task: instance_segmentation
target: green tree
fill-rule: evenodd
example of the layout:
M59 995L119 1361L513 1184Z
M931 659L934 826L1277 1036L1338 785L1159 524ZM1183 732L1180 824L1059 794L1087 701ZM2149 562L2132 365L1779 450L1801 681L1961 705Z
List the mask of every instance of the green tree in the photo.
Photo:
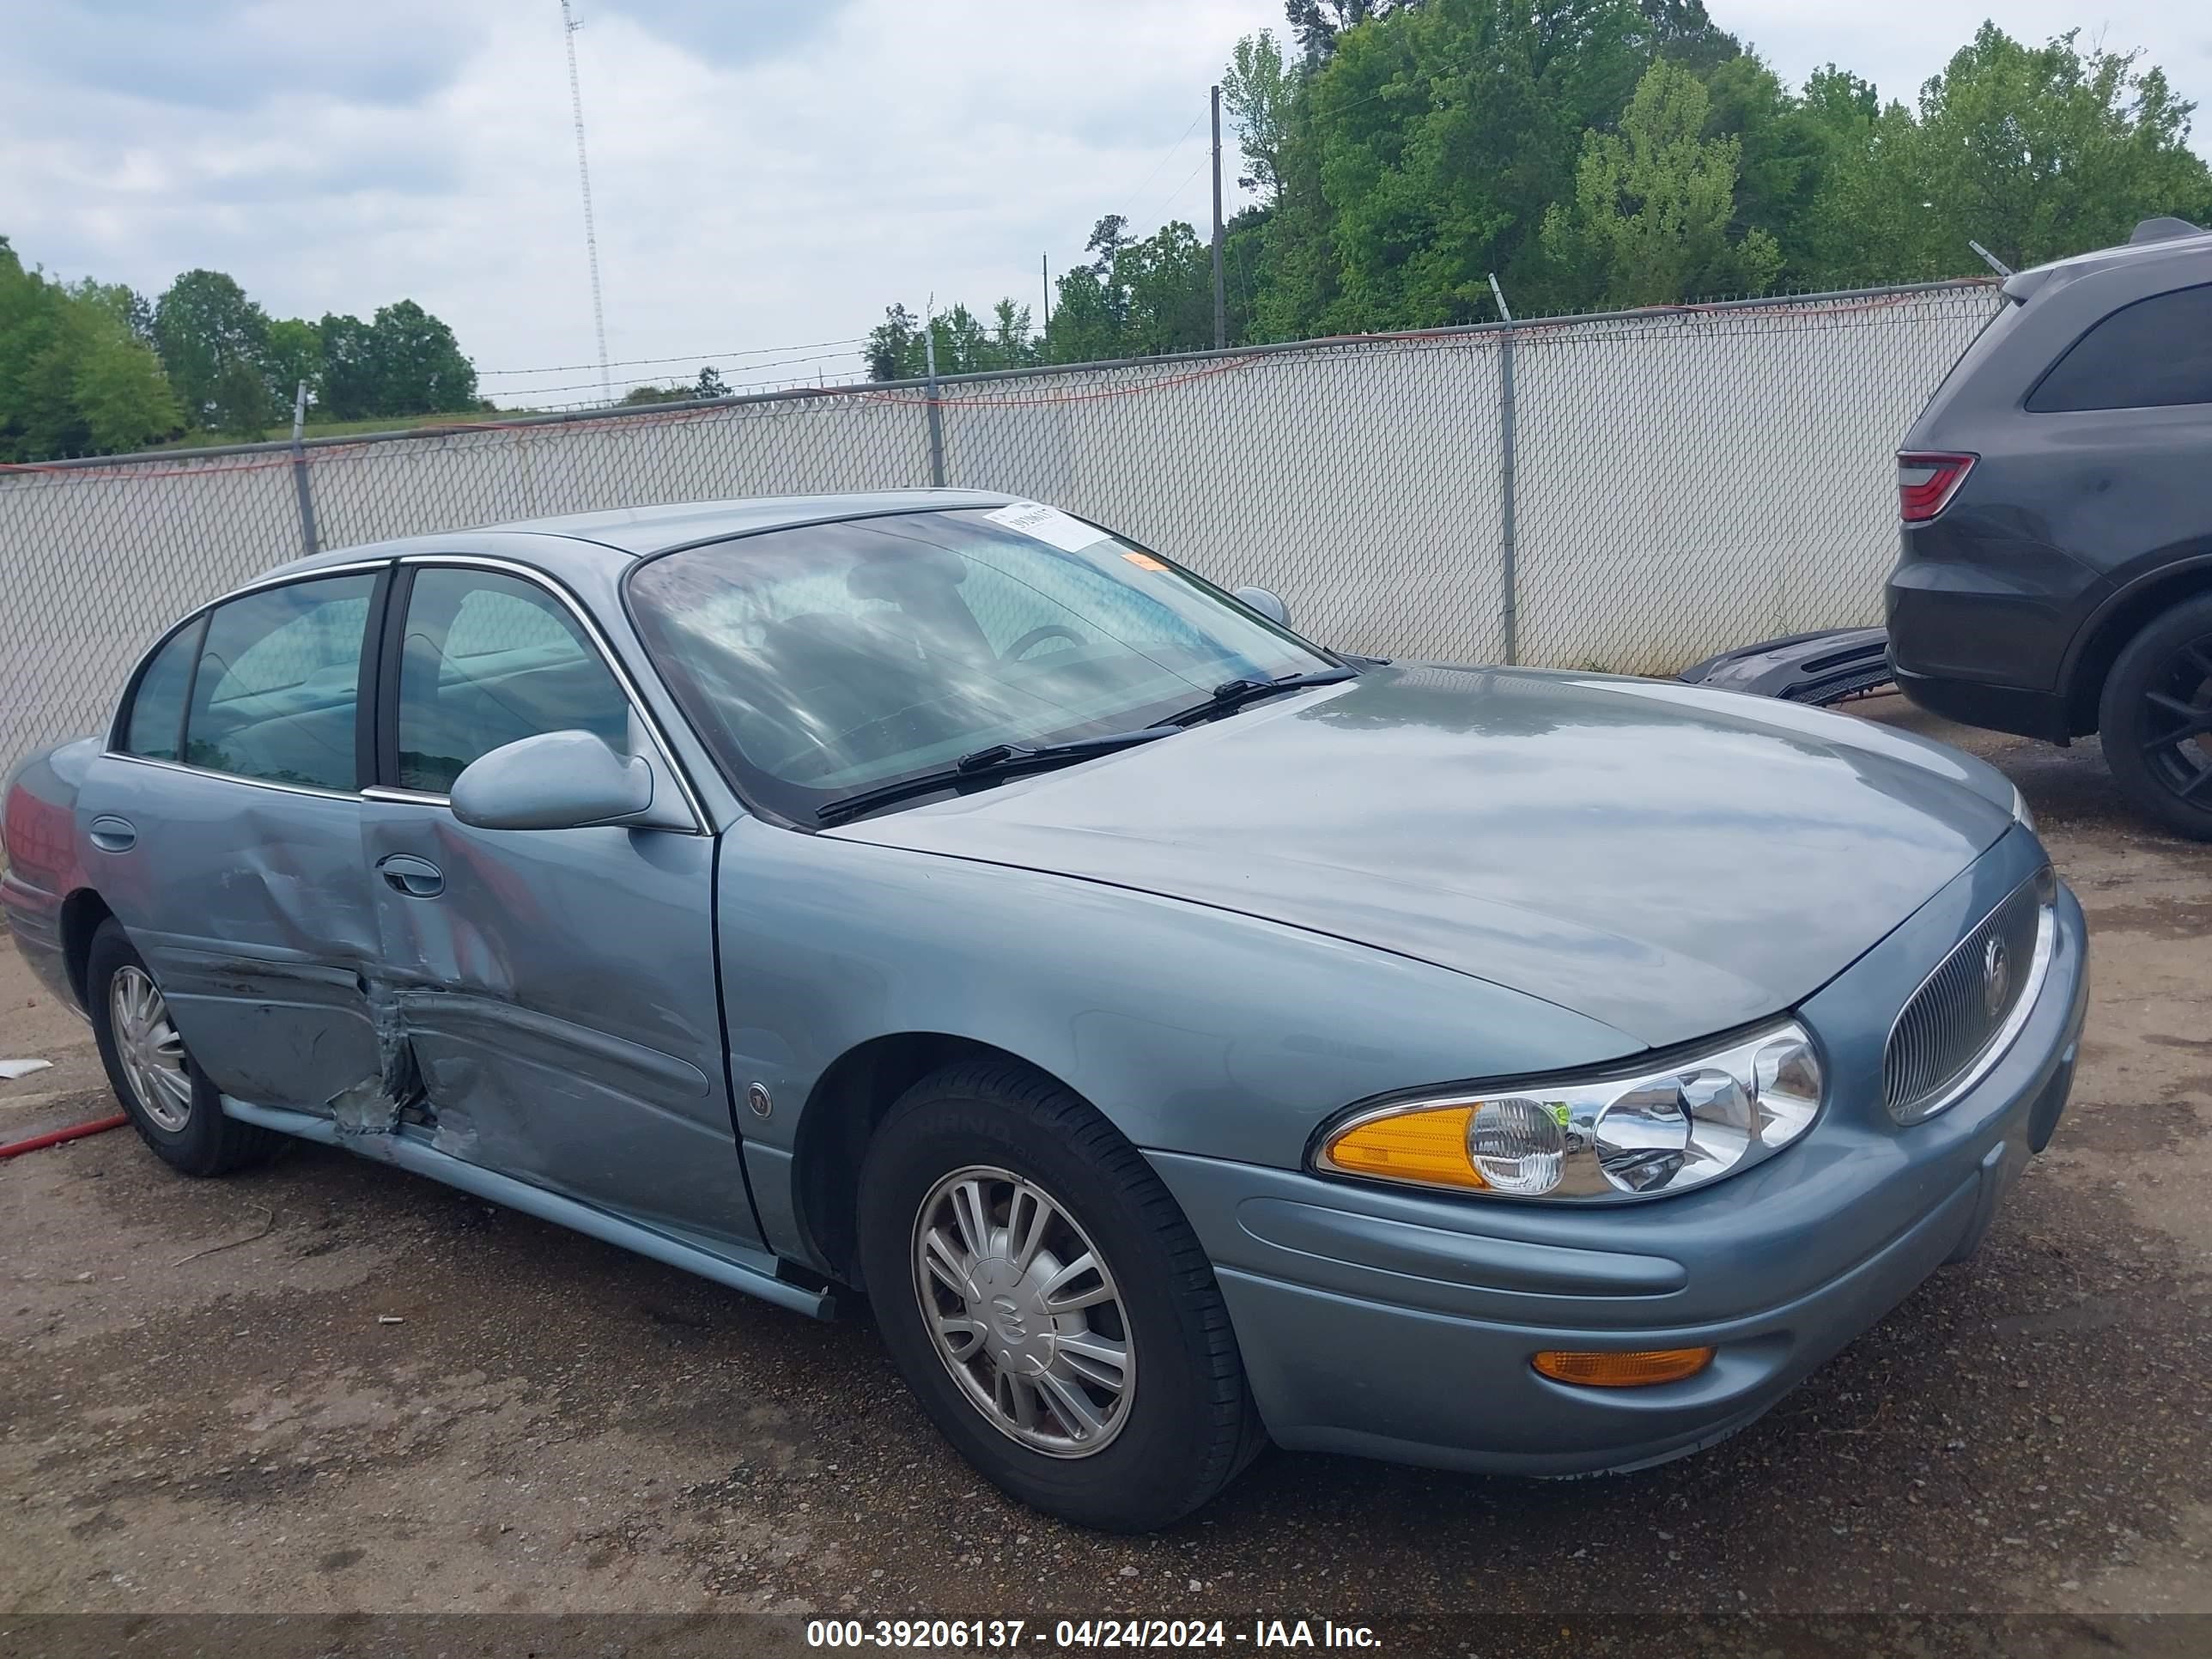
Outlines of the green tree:
M1286 66L1279 46L1271 30L1240 38L1221 82L1222 96L1237 132L1246 175L1239 181L1270 203L1280 193L1283 156L1291 106L1297 94L1297 70Z
M181 424L180 413L155 353L132 329L134 296L127 288L89 282L65 287L24 268L4 237L0 237L0 460L20 461L134 448L172 433Z
M377 369L370 327L354 316L325 313L316 325L320 349L320 374L317 388L319 408L327 418L348 421L367 419L380 412Z
M862 352L872 380L888 381L919 376L920 331L916 318L901 303L886 307L885 320L870 331Z
M1645 46L1651 57L1680 64L1704 76L1738 56L1742 50L1736 37L1712 23L1703 0L1636 0L1645 23Z
M2029 48L1988 22L1920 92L1916 110L1893 103L1870 124L1863 143L1838 170L1824 206L1844 228L1849 252L1832 275L1840 281L1899 280L1959 274L1980 269L1966 241L1977 239L2014 268L2123 240L2139 219L2165 213L2195 218L2212 208L2212 174L2186 144L2193 105L2174 96L2162 72L2131 52L2080 49L2075 31Z
M255 433L267 423L270 399L264 375L270 324L265 313L229 275L198 268L180 275L155 305L152 326L163 365L188 421L233 434Z
M1260 302L1269 331L1330 332L1449 324L1491 315L1488 276L1497 270L1516 292L1534 280L1524 266L1547 205L1571 193L1575 151L1586 129L1613 125L1645 60L1645 21L1628 0L1431 0L1343 32L1326 64L1306 76L1304 123L1293 122L1292 166L1313 168L1313 185L1302 190L1286 177L1289 236L1327 239L1326 258L1308 249Z
M374 413L392 416L467 410L477 401L477 378L471 362L461 352L451 327L410 299L378 308L369 329L380 405Z
M326 313L315 326L320 349L319 407L330 418L347 420L473 410L479 401L476 373L448 325L410 300L380 307L368 324L353 316Z
M1333 54L1340 34L1368 20L1418 8L1422 0L1285 0L1285 18L1307 64L1315 66L1325 61Z
M99 453L135 449L176 432L183 424L182 412L154 349L133 328L133 318L145 302L123 285L104 286L87 281L70 290L61 339L70 356L70 396L91 449Z
M265 364L272 404L281 412L290 409L299 384L306 381L312 398L320 404L324 347L318 325L300 319L276 319L270 324L265 350Z
M696 398L720 398L730 395L729 388L726 386L718 368L711 364L702 367L689 395Z
M1615 307L1660 304L1721 294L1765 292L1780 269L1783 257L1772 236L1758 228L1730 237L1741 144L1735 137L1703 137L1709 106L1707 90L1692 72L1662 58L1644 73L1614 133L1590 132L1584 139L1572 204L1555 205L1546 216L1542 234L1546 253L1586 301Z

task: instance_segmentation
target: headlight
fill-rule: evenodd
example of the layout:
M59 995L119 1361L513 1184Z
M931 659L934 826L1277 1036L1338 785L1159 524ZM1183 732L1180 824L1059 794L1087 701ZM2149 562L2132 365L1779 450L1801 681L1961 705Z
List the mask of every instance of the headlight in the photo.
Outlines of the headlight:
M1792 1020L1674 1067L1575 1082L1532 1083L1467 1095L1413 1101L1358 1113L1325 1133L1312 1160L1323 1171L1507 1198L1570 1199L1603 1202L1684 1190L1759 1162L1802 1136L1820 1110L1823 1083L1817 1057L1805 1029Z
M2013 794L2012 815L2014 820L2033 834L2036 830L2035 820L2021 791L2015 785Z

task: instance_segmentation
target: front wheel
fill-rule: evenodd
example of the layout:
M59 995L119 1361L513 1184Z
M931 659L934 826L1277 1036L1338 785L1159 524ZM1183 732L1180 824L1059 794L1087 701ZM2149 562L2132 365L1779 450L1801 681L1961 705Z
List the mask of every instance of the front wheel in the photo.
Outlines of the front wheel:
M2121 791L2134 806L2182 836L2212 841L2212 593L2183 602L2145 627L2121 651L2106 678L2100 702L2100 730L2107 764Z
M1130 1533L1164 1527L1207 1501L1249 1461L1263 1439L1212 1268L1172 1198L1141 1156L1087 1104L1048 1079L1011 1064L981 1062L950 1066L913 1087L894 1107L871 1145L861 1176L860 1239L862 1271L893 1364L937 1425L977 1469L1019 1501L1079 1524Z

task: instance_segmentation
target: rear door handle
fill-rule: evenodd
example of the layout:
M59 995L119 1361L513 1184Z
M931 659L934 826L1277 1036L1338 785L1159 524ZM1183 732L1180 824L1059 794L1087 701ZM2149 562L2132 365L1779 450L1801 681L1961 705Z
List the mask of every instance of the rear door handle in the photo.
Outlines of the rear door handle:
M136 845L137 831L134 825L125 819L113 815L100 815L92 820L88 831L88 838L95 848L105 852L119 854L129 850Z
M388 885L397 891L410 897L424 898L437 896L443 890L443 877L439 868L422 858L404 854L394 854L380 860L375 866Z

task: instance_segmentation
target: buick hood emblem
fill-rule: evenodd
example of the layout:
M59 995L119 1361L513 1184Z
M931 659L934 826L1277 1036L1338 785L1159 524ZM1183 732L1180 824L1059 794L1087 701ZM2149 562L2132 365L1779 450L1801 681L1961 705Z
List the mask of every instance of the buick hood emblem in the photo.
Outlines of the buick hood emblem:
M2001 939L1991 938L1984 947L1982 990L1985 1012L1993 1022L2002 1014L2008 1000L2012 973L2008 951Z

